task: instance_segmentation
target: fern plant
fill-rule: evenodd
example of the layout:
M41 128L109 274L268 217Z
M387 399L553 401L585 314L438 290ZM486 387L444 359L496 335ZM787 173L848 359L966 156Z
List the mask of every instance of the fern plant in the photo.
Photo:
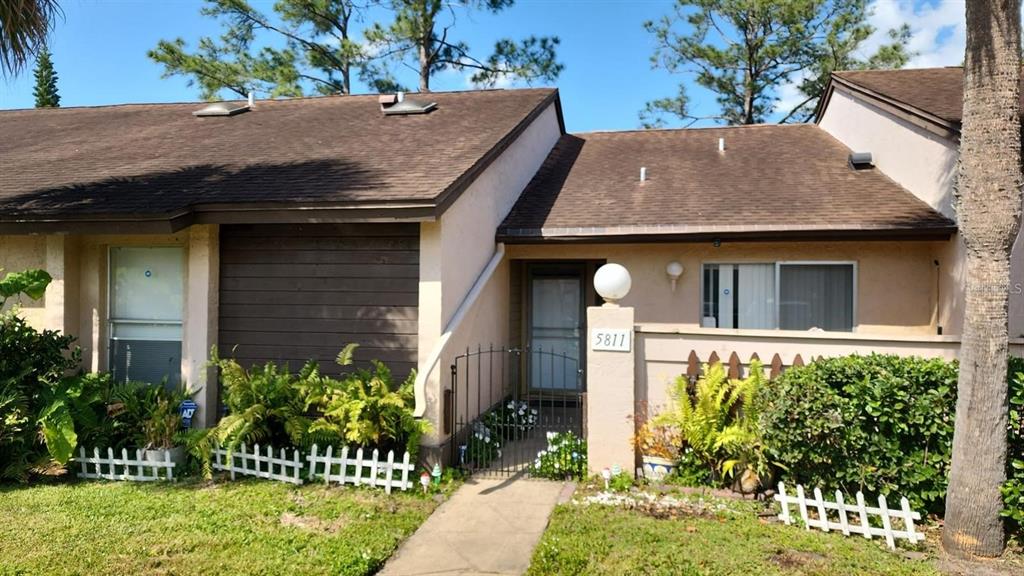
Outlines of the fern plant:
M372 370L360 369L344 375L338 380L323 378L309 381L311 387L307 401L307 407L319 406L324 414L315 420L309 428L310 437L315 441L327 444L341 443L385 449L405 449L414 457L417 452L422 436L430 432L429 422L413 417L415 370L401 384L395 385L390 369L383 362L372 360ZM339 354L335 362L344 367L352 365L357 344L349 344Z
M712 478L720 479L750 472L761 478L766 477L770 469L764 455L763 442L758 427L758 415L754 397L766 381L761 364L756 361L751 363L748 376L743 379L729 379L722 364L704 365L703 374L691 392L688 380L680 375L669 390L673 408L653 419L656 425L667 425L678 429L684 445L683 451L689 461L695 460L705 467Z
M250 370L246 370L233 359L222 359L214 348L211 354L211 363L219 368L224 403L228 412L210 433L210 438L230 452L236 450L242 443L251 444L260 443L283 446L288 445L305 446L311 420L306 414L306 404L301 381L314 377L317 371L315 362L309 361L297 375L289 372L287 365L280 367L271 362L255 366Z

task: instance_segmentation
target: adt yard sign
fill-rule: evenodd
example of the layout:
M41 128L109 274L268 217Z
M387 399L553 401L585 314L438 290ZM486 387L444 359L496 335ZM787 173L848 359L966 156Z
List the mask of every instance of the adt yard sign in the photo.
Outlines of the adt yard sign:
M190 428L193 417L197 408L197 405L193 400L187 399L182 402L179 409L182 419L182 423L185 428Z
M627 329L606 329L596 328L591 330L591 349L597 351L606 351L627 352L631 351L632 331Z

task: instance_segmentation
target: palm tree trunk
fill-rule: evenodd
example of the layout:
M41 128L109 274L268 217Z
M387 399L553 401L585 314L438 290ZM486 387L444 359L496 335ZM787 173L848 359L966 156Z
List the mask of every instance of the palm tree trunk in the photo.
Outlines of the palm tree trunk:
M964 75L964 103L957 185L959 229L966 247L966 295L952 460L942 541L946 550L957 555L999 556L1005 545L1004 527L999 514L1003 506L999 488L1005 480L1006 466L1008 315L1011 249L1019 229L1022 205L1020 98L1021 45L1020 0L972 0L966 3L967 35Z

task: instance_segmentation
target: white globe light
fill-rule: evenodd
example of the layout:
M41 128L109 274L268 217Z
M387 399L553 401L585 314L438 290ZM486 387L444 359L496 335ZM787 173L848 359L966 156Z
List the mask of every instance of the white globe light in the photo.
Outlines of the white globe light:
M666 267L666 274L672 279L678 279L682 274L685 268L679 262L675 261L669 263Z
M625 297L628 293L631 287L631 277L628 271L624 266L614 263L610 263L604 265L596 271L594 278L594 286L599 295L607 301L613 303Z

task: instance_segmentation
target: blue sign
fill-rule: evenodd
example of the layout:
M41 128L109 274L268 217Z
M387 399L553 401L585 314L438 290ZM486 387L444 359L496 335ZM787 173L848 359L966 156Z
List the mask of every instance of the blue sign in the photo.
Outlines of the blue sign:
M182 423L185 428L190 428L192 419L198 406L193 400L187 399L181 403L179 410L182 419Z

